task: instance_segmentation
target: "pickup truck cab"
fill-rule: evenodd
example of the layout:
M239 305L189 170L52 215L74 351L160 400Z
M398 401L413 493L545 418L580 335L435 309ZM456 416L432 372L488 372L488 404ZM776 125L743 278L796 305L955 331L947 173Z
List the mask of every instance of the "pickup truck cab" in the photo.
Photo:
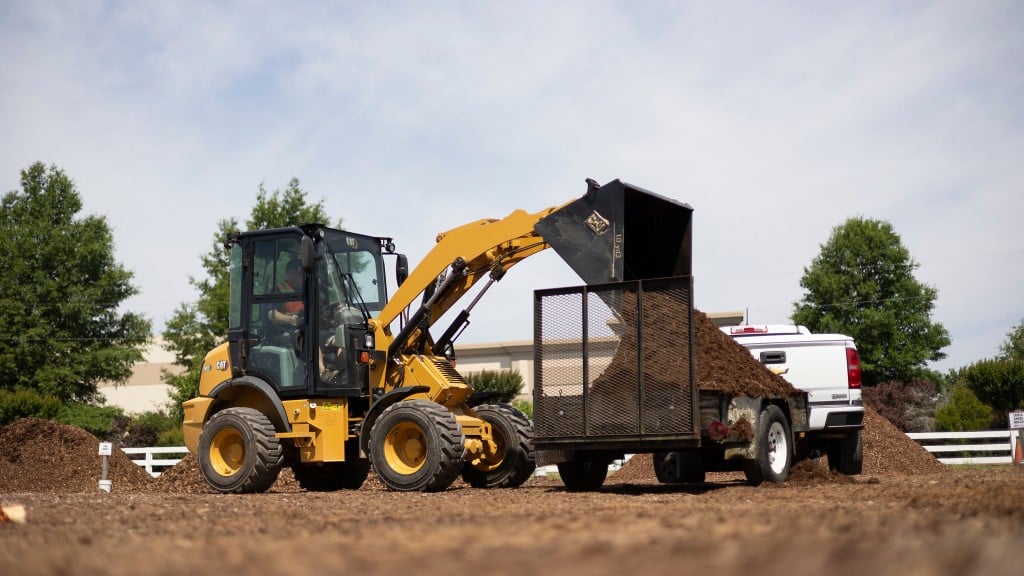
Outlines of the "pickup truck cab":
M859 358L854 340L848 336L840 334L815 334L802 325L763 324L725 327L720 329L750 351L754 358L797 388L807 392L809 409L808 430L804 439L796 446L803 456L815 457L824 454L828 454L830 468L844 474L860 474L862 466L861 432L864 414L861 392L861 371Z

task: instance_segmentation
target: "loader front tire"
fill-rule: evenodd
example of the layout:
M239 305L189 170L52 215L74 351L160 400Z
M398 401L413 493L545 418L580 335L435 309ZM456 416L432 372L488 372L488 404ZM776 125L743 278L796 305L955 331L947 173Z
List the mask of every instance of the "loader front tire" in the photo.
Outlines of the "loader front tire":
M427 400L407 400L395 404L384 410L374 424L370 432L370 458L379 479L388 490L433 492L445 490L463 469L464 435L453 414L441 405Z
M226 408L215 414L206 422L200 435L198 450L198 458L202 475L211 488L222 493L257 493L266 491L277 480L284 458L284 452L272 423L269 418L257 410L245 407Z
M465 464L461 474L464 481L476 488L511 488L520 486L531 476L536 468L532 446L532 425L526 415L512 406L505 404L480 405L473 409L478 417L491 425L492 436L497 448L497 457L491 461L479 460Z

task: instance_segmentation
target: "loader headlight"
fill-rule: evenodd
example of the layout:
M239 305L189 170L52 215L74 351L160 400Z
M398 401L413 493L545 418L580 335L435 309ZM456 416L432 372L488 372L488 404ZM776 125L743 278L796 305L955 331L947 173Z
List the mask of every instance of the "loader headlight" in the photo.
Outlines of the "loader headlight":
M364 339L364 349L371 350L375 348L375 341L373 333L366 333Z

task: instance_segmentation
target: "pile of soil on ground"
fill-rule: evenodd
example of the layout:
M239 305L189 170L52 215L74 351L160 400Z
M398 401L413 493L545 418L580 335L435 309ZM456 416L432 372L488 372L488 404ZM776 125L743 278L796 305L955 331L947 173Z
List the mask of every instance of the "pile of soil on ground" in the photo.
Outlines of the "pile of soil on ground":
M863 473L877 475L913 475L943 473L947 471L946 466L940 462L930 453L870 407L865 406L864 427L862 431L863 455Z
M48 420L33 418L24 418L15 421L0 429L0 492L85 493L99 491L98 484L102 474L102 457L98 456L99 439L82 429ZM108 459L108 478L112 483L112 492L129 492L146 491L154 479L120 450L115 449Z

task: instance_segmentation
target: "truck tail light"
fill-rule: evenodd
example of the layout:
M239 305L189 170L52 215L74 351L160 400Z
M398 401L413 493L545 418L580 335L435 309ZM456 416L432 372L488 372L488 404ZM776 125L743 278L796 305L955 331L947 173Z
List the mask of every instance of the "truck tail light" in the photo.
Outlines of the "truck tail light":
M862 384L862 371L859 356L857 350L853 348L846 348L848 379L848 388L853 389L860 389Z

